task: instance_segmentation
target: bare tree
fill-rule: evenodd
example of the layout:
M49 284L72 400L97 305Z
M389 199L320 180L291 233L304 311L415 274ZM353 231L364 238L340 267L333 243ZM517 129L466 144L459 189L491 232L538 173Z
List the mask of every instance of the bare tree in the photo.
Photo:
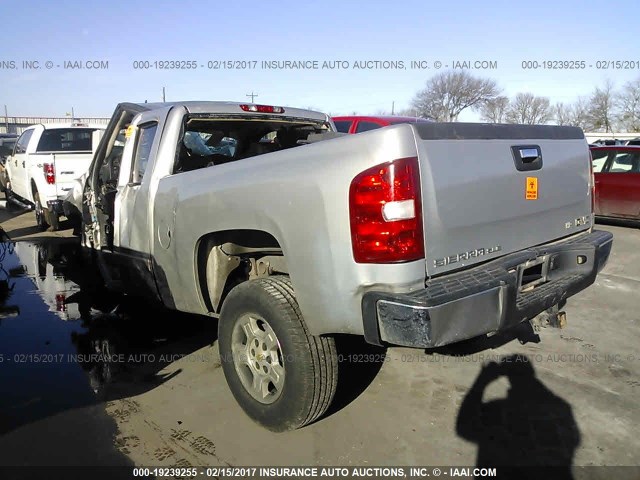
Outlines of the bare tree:
M602 87L597 87L592 94L589 100L587 115L589 123L589 128L597 131L612 132L615 113L614 108L615 96L613 90L613 83L608 79Z
M572 125L572 105L567 105L559 101L553 108L555 123L560 126Z
M500 91L494 80L475 77L465 71L451 71L438 74L428 80L425 88L417 93L413 100L412 105L419 115L439 121L456 121L460 113L468 108L477 109L484 103L497 97Z
M553 116L550 101L547 97L538 97L531 93L518 93L511 102L506 112L505 117L508 123L529 124L543 124L549 122Z
M499 96L498 97L485 101L480 108L481 119L486 122L493 123L504 123L506 120L505 115L510 102L507 96Z
M618 118L621 127L630 132L640 132L640 78L625 84L622 90L617 97L618 105L620 110Z
M570 107L569 114L569 118L568 125L576 126L581 128L584 130L589 130L591 126L590 124L588 112L588 100L583 97L579 97Z
M417 109L413 108L408 108L398 111L398 115L403 116L418 117L419 115Z

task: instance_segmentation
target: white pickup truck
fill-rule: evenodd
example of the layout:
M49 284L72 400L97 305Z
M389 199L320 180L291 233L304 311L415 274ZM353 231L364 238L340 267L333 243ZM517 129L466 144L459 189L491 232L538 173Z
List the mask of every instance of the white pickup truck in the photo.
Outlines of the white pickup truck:
M38 226L43 229L57 230L59 226L59 217L63 214L62 201L73 187L74 181L86 173L91 163L94 148L98 143L104 131L103 127L74 123L67 124L35 125L29 127L22 133L6 163L7 183L5 193L8 204L11 202L34 207Z

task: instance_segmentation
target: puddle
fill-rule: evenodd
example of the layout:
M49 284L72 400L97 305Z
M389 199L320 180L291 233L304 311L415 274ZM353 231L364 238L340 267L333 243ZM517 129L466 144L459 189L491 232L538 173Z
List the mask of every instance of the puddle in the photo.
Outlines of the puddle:
M176 360L214 342L216 338L216 322L210 318L171 312L109 292L102 286L98 272L84 257L77 241L53 239L46 242L0 243L0 407L0 434L26 424L67 410L137 395L154 388L180 373L178 368L166 374L166 367Z

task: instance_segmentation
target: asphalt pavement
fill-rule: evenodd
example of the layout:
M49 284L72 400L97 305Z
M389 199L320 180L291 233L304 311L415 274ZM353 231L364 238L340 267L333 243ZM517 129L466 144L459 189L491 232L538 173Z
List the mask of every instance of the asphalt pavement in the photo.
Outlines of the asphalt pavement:
M536 332L526 323L506 334L469 341L434 351L371 347L358 338L341 337L337 340L341 357L339 390L333 406L327 416L301 430L276 435L249 421L234 400L224 379L217 350L215 320L156 309L106 292L68 229L61 232L40 232L34 225L33 211L8 211L0 204L0 224L15 243L2 243L0 281L8 286L0 326L0 465L135 465L174 466L307 465L325 466L426 465L455 466L494 465L506 462L565 466L575 478L609 478L614 471L578 468L586 466L638 466L640 448L638 394L640 390L640 248L640 229L624 225L598 225L616 235L610 261L593 286L570 299L565 307L568 325L563 329L544 328ZM639 479L639 470L616 470L615 474Z

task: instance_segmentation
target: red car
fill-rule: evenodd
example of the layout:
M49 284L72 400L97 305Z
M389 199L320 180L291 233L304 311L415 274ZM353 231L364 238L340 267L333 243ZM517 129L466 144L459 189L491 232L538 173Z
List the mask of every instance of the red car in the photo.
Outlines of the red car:
M595 215L601 217L608 217L633 220L640 220L640 146L604 146L602 147L591 147L595 180Z
M418 117L402 116L338 116L332 118L337 128L338 132L354 134L363 132L391 125L403 123L412 123L431 122L430 120Z

